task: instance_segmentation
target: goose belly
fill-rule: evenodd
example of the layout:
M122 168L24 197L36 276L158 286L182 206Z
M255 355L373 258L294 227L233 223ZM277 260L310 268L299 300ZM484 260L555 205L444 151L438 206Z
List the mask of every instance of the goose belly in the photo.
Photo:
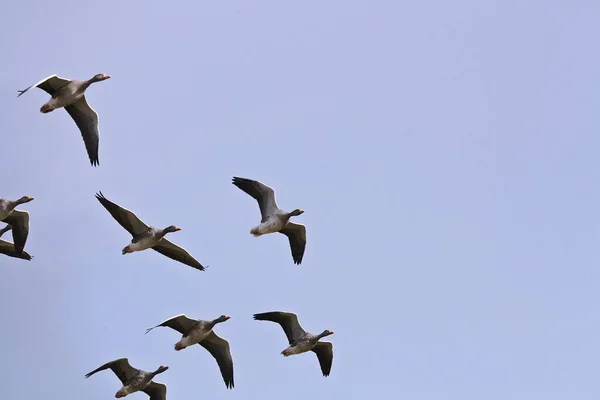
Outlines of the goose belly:
M291 346L285 349L282 353L285 356L295 355L304 353L311 350L314 346L310 344L312 343L306 342L301 342L293 346Z
M278 218L270 218L270 219L258 225L256 229L257 233L262 234L268 234L277 232L281 230L285 226L285 222Z
M210 332L205 332L196 330L196 331L189 332L191 333L180 340L180 345L185 348L193 345L198 343L207 337Z
M141 251L145 250L154 246L157 242L154 238L150 237L148 237L136 241L132 241L128 246L131 251Z

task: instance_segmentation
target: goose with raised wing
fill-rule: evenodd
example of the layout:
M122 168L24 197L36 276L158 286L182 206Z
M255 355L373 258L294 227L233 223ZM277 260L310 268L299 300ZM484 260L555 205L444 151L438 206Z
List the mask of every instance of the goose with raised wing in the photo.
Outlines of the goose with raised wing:
M0 239L0 253L11 257L18 258L30 261L33 257L26 252L27 251L22 251L19 255L17 252L13 243L8 242ZM9 224L0 231L0 237L5 233L11 230L12 228Z
M206 269L184 249L172 243L163 237L167 234L181 230L181 228L172 225L162 229L149 226L140 220L133 212L110 201L100 192L96 194L97 200L101 203L119 224L133 236L131 243L121 250L123 255L138 251L142 251L150 248L162 254L167 257L202 271Z
M250 232L253 236L258 237L262 235L278 232L288 237L294 264L301 264L305 250L306 244L306 229L304 225L295 223L290 221L290 217L302 215L305 211L301 209L296 209L290 212L287 212L279 208L276 201L275 191L270 187L258 181L239 177L233 177L232 183L237 187L255 199L258 203L262 217L261 222L258 226L252 228Z
M0 221L7 223L12 227L12 233L15 251L17 256L22 255L28 237L29 229L29 215L26 211L18 210L14 207L31 201L35 198L28 196L24 196L21 198L14 201L4 199L0 199Z
M166 387L163 383L154 382L153 379L156 375L164 372L170 367L166 366L161 366L153 372L149 372L134 368L129 363L127 357L111 361L88 373L84 376L87 378L96 373L107 369L111 369L121 382L123 386L115 394L115 398L121 398L135 392L142 391L150 397L150 400L166 400Z
M168 327L182 334L181 338L174 346L175 350L179 351L195 344L198 344L206 349L216 360L226 387L232 389L234 385L233 363L230 348L229 342L216 334L213 329L216 324L224 322L231 318L226 315L222 315L216 319L207 321L203 320L195 320L183 314L173 317L153 327L146 330L146 334L157 327Z
M32 87L38 87L51 95L51 99L40 108L40 112L47 113L59 108L64 108L74 121L81 133L91 165L95 166L99 165L98 151L99 143L98 114L95 111L87 102L85 95L86 89L93 83L103 81L111 77L106 74L97 74L87 80L71 80L52 75L29 87L23 90L19 90L18 98Z
M254 314L254 320L269 321L277 323L281 326L289 342L289 346L280 353L286 357L304 353L312 350L317 356L323 376L328 377L331 370L333 358L333 350L332 343L319 341L322 338L334 334L331 330L325 330L317 335L310 334L303 329L300 325L296 314L289 312L277 311Z

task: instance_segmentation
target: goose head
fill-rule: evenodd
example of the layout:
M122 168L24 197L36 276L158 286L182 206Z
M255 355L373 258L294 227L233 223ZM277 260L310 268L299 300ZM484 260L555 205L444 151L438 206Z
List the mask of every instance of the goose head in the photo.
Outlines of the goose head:
M18 204L22 204L27 203L35 199L33 198L35 197L26 196L24 196L22 197L15 202Z
M335 332L328 330L324 330L319 336L319 338L322 338L327 336L335 334L333 333Z
M215 323L219 323L224 322L230 319L231 317L227 315L222 315L213 321L215 321Z
M153 375L156 375L164 372L170 368L167 366L160 366L157 370L153 372Z
M101 73L93 76L88 82L91 83L102 81L110 78L110 75L109 75Z
M180 229L182 228L172 225L167 227L162 231L165 233L165 234L174 232L182 230Z
M294 210L288 214L290 218L291 217L294 216L298 216L304 213L304 210L302 209L296 209Z

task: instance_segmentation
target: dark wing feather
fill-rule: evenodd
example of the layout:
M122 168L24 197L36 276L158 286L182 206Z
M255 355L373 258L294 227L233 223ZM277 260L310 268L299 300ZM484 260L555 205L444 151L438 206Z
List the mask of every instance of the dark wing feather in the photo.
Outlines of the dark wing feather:
M287 222L289 223L281 230L278 232L287 236L288 238L294 263L300 265L302 261L305 250L306 244L306 229L304 225L291 222Z
M227 340L221 338L212 331L206 338L198 343L207 350L214 357L217 362L223 379L227 388L232 389L234 385L233 363L229 344Z
M262 218L261 222L265 222L272 213L278 209L274 190L268 186L258 181L233 176L232 183L240 189L258 201Z
M0 240L0 253L11 257L18 258L30 261L32 258L31 254L30 256L26 251L23 251L20 255L18 254L17 253L13 244L9 242L2 240Z
M328 342L318 342L312 350L317 355L323 376L327 377L330 373L332 365L333 358L333 354L332 343Z
M184 249L176 245L164 238L162 238L152 249L167 257L202 271L206 268L203 266Z
M143 391L144 392L150 396L150 400L166 400L166 389L167 391L166 385L152 381Z
M105 198L101 191L95 195L98 200L109 212L117 222L133 236L136 236L148 230L148 226L143 222L131 211L112 202Z
M18 90L19 93L17 97L21 96L23 94L31 88L35 86L43 90L52 96L58 90L66 85L72 81L70 80L59 77L56 75L52 75L47 77L23 90Z
M98 114L89 106L86 100L85 95L79 100L71 105L64 107L75 122L80 131L92 166L96 166L99 165L98 151L99 145Z
M198 321L190 318L183 314L181 314L164 321L157 325L153 327L146 330L146 334L152 330L158 327L168 327L177 331L182 334L184 334L190 330Z
M29 229L29 215L27 212L18 210L15 209L8 217L2 221L10 225L11 225L14 245L17 255L22 254L24 248L28 237Z
M288 312L274 311L275 312L270 312L254 314L254 319L257 320L269 321L278 323L283 329L290 345L296 340L305 335L306 333L299 323L296 314Z
M133 376L139 371L132 367L129 363L127 358L122 358L112 361L111 361L88 373L84 376L87 378L96 373L110 368L122 383L124 384Z

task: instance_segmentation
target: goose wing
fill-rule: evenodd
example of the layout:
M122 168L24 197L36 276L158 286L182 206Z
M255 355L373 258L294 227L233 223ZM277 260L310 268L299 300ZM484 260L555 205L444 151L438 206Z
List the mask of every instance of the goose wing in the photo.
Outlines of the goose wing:
M240 189L258 201L262 218L261 222L265 222L271 214L275 212L278 208L276 201L275 192L272 188L258 181L237 177L233 177L232 183Z
M71 82L71 80L59 77L56 75L52 75L43 79L37 83L30 86L23 90L18 90L19 93L17 97L21 96L23 94L31 88L35 86L45 91L52 96L58 90L66 85Z
M146 330L146 334L152 330L158 327L168 327L177 331L182 334L184 334L190 330L198 321L194 319L190 318L183 314L180 314L162 322L155 326Z
M219 367L223 379L227 388L233 389L234 385L233 364L229 342L215 334L213 330L211 333L198 344L204 347L215 359Z
M20 254L18 254L14 247L13 243L8 242L3 240L0 240L0 253L9 256L26 260L30 261L32 258L31 254L30 256L26 251L24 251Z
M150 400L166 400L166 389L167 391L166 385L152 381L143 391L144 392L150 396Z
M2 221L6 223L12 227L12 231L14 246L15 250L18 255L22 254L24 248L26 243L29 231L29 215L26 211L16 210L16 209L7 217Z
M80 131L92 166L96 166L99 165L98 152L99 142L98 119L98 114L89 106L84 95L80 100L68 106L64 107L75 122Z
M257 320L269 321L278 323L283 329L287 337L289 344L291 344L296 340L300 338L306 334L306 332L300 325L296 314L290 312L274 311L275 312L270 312L254 314L254 319Z
M328 342L320 342L320 340L312 350L317 355L323 376L327 377L330 373L332 365L333 358L333 354L332 343Z
M162 238L152 249L167 257L202 271L206 268L201 264L192 256L184 249L176 245L164 238Z
M98 200L109 212L117 222L133 236L136 236L148 230L148 226L137 217L133 212L114 203L105 198L101 191L95 195Z
M290 221L279 233L285 234L288 238L294 263L300 265L302 261L305 250L306 244L306 229L305 225L301 224L297 224Z
M88 378L92 375L96 373L110 368L123 384L124 384L139 371L132 367L129 363L127 358L123 358L115 360L109 362L86 374L85 377Z

